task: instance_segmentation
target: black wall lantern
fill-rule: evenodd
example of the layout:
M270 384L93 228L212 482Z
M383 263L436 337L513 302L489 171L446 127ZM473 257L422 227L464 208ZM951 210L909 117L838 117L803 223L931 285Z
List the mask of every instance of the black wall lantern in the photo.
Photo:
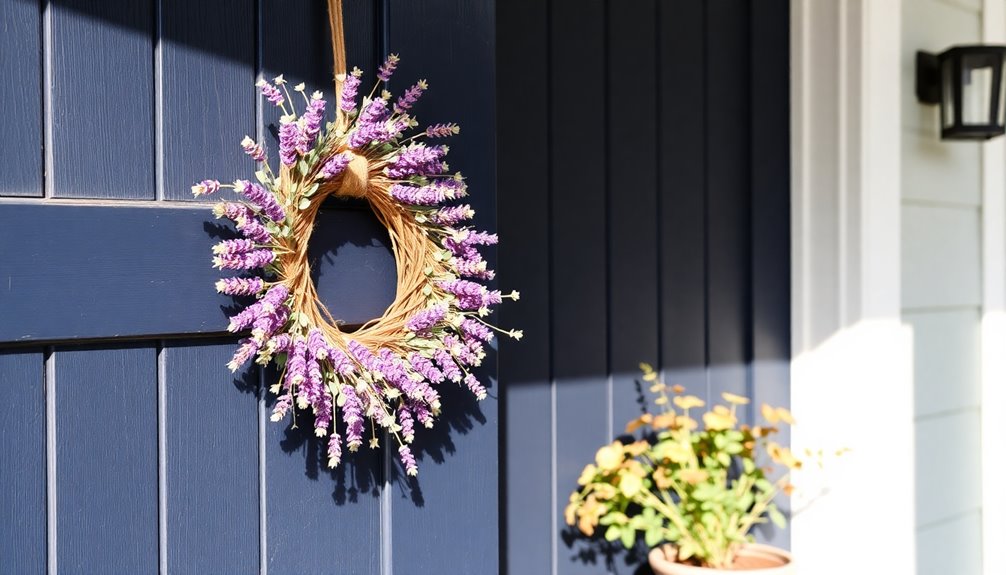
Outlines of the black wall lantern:
M923 103L940 105L941 138L953 140L985 140L1006 133L1004 122L1003 62L1006 55L1006 46L978 45L954 46L938 55L919 51L916 58L916 91L918 99Z

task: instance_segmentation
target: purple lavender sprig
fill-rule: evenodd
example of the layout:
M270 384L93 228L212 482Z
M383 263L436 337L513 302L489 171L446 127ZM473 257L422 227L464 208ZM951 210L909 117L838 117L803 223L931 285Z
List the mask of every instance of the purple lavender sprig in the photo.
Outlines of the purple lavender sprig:
M259 244L266 245L271 243L273 239L270 233L258 218L252 213L236 221L236 227L245 237L254 241Z
M231 360L227 365L231 372L236 372L238 368L249 360L253 356L257 353L260 348L260 343L251 338L246 338L241 340L241 344Z
M342 173L348 167L353 155L347 152L343 152L328 159L323 165L319 173L320 177L324 179L330 179Z
M337 467L341 461L342 449L340 436L334 429L330 435L327 448L328 456L328 460L327 465L331 468Z
M448 152L447 146L427 146L422 143L413 143L401 149L398 154L386 169L386 174L390 177L396 179L402 179L414 176L425 176L441 174L445 172L447 168L442 159Z
M281 91L277 88L267 82L264 79L259 81L255 84L260 88L262 95L266 97L268 101L279 107L283 106L285 99Z
M434 138L443 138L459 134L460 128L457 124L451 123L444 124L443 122L439 124L435 124L428 126L424 133L427 137Z
M390 115L387 107L388 103L386 99L382 98L375 98L362 111L357 121L357 125L373 124L382 123L388 119Z
M262 162L266 161L266 155L264 147L261 143L257 143L249 136L245 136L241 143L244 152L257 162Z
M273 221L279 223L285 220L286 216L285 212L274 195L258 184L249 182L248 180L237 180L234 184L235 190L243 195Z
M469 373L464 380L465 384L476 397L478 401L484 400L487 396L487 391L474 375Z
M273 310L266 312L255 320L252 326L252 338L260 342L269 342L273 336L285 326L289 318L290 312L289 307L284 304Z
M358 90L361 82L362 71L354 67L354 68L343 84L340 101L340 109L344 112L348 113L355 109Z
M254 211L246 205L234 202L221 202L212 207L216 218L228 218L235 222L237 229L247 238L258 244L267 245L272 242L272 236L265 227L258 219Z
M346 423L347 429L347 447L351 452L355 452L362 445L364 428L364 412L362 404L354 388L347 384L341 386L341 393L344 399L342 407L343 418Z
M460 325L462 333L469 337L475 338L487 342L491 341L493 337L493 333L491 329L484 324L478 321L469 318L462 321L461 326Z
M435 367L433 363L428 359L417 353L413 352L409 357L410 362L414 370L432 383L441 383L445 378L444 373Z
M336 373L343 376L349 376L354 374L356 370L354 362L343 351L329 347L328 352L328 356L332 366Z
M279 397L274 407L270 418L272 422L277 422L283 419L292 406L293 404L293 395L289 392L285 393Z
M464 221L471 219L476 214L469 204L460 205L443 208L428 217L434 223L446 227L454 226Z
M294 340L293 349L288 355L288 359L286 367L286 372L283 383L285 389L291 390L295 389L307 380L307 371L306 342L300 338Z
M398 421L401 428L401 434L402 438L405 443L413 443L415 436L414 423L414 419L412 414L406 405L403 403L399 406L398 413Z
M302 126L298 134L298 139L295 145L296 151L302 155L308 154L314 146L317 137L321 130L321 125L324 117L324 113L326 102L322 97L321 92L315 92L312 96L302 117L301 118Z
M317 360L323 360L329 357L328 353L329 347L326 339L320 329L316 328L312 328L309 332L307 342L309 356Z
M241 270L246 270L262 268L272 263L275 259L275 253L269 249L261 249L239 254L217 256L213 258L213 266L220 269Z
M211 179L207 179L196 184L191 187L191 191L194 197L211 194L216 192L220 189L221 185L219 181Z
M416 313L407 321L405 326L409 331L426 334L433 327L438 323L442 321L447 311L446 306L438 305L423 310Z
M418 476L418 469L415 458L410 448L406 444L401 444L398 451L401 461L406 470L407 475L412 476Z
M216 290L220 293L235 296L247 296L257 294L261 292L264 286L264 281L258 277L245 278L237 277L221 278L216 283Z
M444 202L458 198L466 194L466 189L463 182L453 179L442 179L426 185L417 187L403 184L393 184L389 189L390 194L398 201L405 204L420 206L434 206Z
M235 255L248 252L255 248L254 242L248 239L233 239L221 241L212 247L212 252L217 255Z
M424 91L428 88L426 80L419 80L416 84L409 88L396 102L393 109L396 114L401 114L411 109L419 99Z
M354 149L361 149L374 143L381 144L389 141L395 137L396 132L393 126L390 130L387 122L379 122L381 123L358 124L357 128L350 134L348 142L349 146Z
M399 62L399 56L396 54L390 54L385 61L379 68L377 76L383 82L387 82L389 81Z
M435 352L434 357L438 365L447 379L454 382L461 382L463 377L463 373L453 358L450 352L441 349Z
M291 166L295 164L297 159L297 146L301 138L299 126L292 117L286 116L280 119L279 140L279 152L281 163L285 166Z

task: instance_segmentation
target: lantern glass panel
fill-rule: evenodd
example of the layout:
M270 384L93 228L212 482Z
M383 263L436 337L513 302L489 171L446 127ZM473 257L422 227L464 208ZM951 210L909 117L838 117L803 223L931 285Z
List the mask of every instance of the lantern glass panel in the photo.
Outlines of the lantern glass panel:
M951 58L943 58L941 64L941 69L942 105L942 126L945 128L954 125L954 112L956 105L953 95L953 64L954 60Z
M967 125L981 125L993 123L991 102L993 75L996 56L985 54L964 54L961 61L962 107L962 124ZM997 102L996 109L1000 108Z

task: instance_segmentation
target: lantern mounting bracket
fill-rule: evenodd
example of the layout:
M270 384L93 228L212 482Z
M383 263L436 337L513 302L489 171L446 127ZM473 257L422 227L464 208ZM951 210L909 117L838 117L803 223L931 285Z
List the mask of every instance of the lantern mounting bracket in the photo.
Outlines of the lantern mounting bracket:
M940 75L938 54L922 51L916 51L916 95L919 101L925 104L936 105L940 103Z

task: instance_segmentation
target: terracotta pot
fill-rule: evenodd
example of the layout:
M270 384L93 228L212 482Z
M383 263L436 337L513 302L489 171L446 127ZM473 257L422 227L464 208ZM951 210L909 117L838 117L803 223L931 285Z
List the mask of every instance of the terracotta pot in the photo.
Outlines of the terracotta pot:
M649 555L649 562L656 575L711 575L719 573L727 573L739 571L760 575L794 575L796 571L792 558L786 551L770 546L758 544L750 544L743 547L738 553L734 565L729 569L718 569L707 567L699 567L687 565L676 562L676 552L674 546L668 545L652 549Z

